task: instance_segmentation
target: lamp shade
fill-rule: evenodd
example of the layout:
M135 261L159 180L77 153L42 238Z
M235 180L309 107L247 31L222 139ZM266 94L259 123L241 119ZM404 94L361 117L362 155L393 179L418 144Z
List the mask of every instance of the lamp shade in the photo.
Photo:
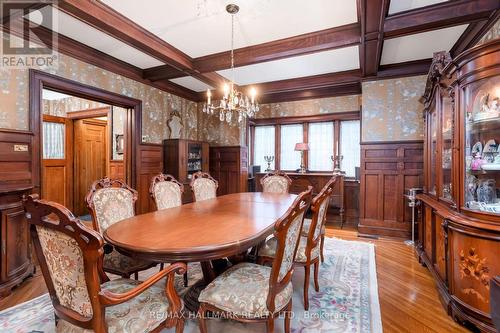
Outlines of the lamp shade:
M305 151L309 150L309 148L308 143L296 143L295 147L295 151Z

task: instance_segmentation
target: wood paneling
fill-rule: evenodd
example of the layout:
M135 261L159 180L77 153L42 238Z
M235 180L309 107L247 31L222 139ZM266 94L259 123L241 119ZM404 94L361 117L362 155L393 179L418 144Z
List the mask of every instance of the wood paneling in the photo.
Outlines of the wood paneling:
M360 213L359 230L360 234L379 235L398 237L409 237L410 233L411 212L407 206L404 195L409 188L423 186L423 145L419 142L396 142L383 144L377 143L363 143L361 147L361 173L360 196Z
M109 178L114 179L125 180L125 164L123 161L115 160L111 160L109 163L110 169L109 174Z
M219 186L218 188L217 195L223 195L241 192L247 192L248 182L248 152L246 147L236 146L228 146L224 147L210 147L210 160L209 167L211 176L218 181Z
M155 205L149 194L149 188L153 177L163 172L163 146L156 144L143 144L139 146L138 152L139 156L138 157L139 165L137 169L137 184L136 189L138 192L138 199L136 205L136 214L146 213L155 210Z
M33 169L32 152L32 135L28 133L17 132L13 131L11 132L0 130L0 188L8 190L6 189L30 186L32 183ZM18 152L19 148L23 148L24 149Z

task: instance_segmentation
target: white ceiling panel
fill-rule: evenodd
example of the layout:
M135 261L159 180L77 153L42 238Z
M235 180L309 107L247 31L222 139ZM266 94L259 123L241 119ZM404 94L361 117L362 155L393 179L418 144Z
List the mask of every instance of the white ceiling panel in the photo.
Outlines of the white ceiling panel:
M197 92L204 91L208 89L212 89L215 87L212 87L201 81L195 78L190 76L189 76L179 78L171 79L169 80L172 81L172 82L182 86L189 89Z
M241 85L253 84L294 78L328 73L355 69L359 68L359 55L358 46L336 49L307 55L288 58L235 68L234 73L234 80L236 84ZM216 72L229 79L230 79L232 74L230 69Z
M439 3L449 1L447 0L392 0L390 3L388 15L394 14L400 12L414 9L431 5Z
M97 29L92 27L69 15L56 9L58 24L53 27L47 26L47 28L54 28L55 31L67 37L71 38L88 46L98 50L142 69L157 66L165 64L164 63L113 37ZM52 10L48 6L40 10Z
M230 0L150 0L142 3L139 10L137 0L104 0L103 2L190 56L197 57L229 50L231 33L231 17L225 10L225 6L230 3L234 3L240 6L240 10L235 19L235 48L239 48L271 41L352 23L357 21L356 0Z
M434 52L443 51L449 51L467 27L467 24L458 26L442 29L385 40L383 46L381 62L382 65L416 60L432 58Z

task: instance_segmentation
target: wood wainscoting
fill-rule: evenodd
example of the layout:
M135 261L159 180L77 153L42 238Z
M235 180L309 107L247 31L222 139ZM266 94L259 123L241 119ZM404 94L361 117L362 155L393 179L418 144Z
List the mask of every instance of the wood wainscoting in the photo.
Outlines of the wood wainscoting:
M360 196L360 216L358 228L360 235L399 237L409 239L411 232L411 211L404 196L409 188L423 187L423 142L419 141L404 142L367 143L361 143L361 173Z
M223 195L241 192L247 192L248 184L248 152L247 147L237 146L223 146L219 147L210 147L209 152L210 159L209 162L210 175L217 180L219 185L217 195Z
M137 170L137 183L135 188L138 192L138 199L136 203L136 214L141 214L153 211L156 209L153 201L149 194L150 185L153 177L163 172L163 144L142 144L138 147Z

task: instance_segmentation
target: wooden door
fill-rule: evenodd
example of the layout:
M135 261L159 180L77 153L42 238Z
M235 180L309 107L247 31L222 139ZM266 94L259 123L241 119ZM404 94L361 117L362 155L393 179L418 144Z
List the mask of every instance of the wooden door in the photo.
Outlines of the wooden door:
M73 124L71 120L66 118L47 115L43 115L43 126L42 145L43 149L42 156L42 198L59 203L72 210L73 208Z
M85 198L93 182L106 176L108 159L107 139L108 135L107 128L107 121L95 119L82 119L75 121L74 125L75 145L75 175L74 179L75 187L74 195L75 199L74 204L74 212L79 216L88 214Z

